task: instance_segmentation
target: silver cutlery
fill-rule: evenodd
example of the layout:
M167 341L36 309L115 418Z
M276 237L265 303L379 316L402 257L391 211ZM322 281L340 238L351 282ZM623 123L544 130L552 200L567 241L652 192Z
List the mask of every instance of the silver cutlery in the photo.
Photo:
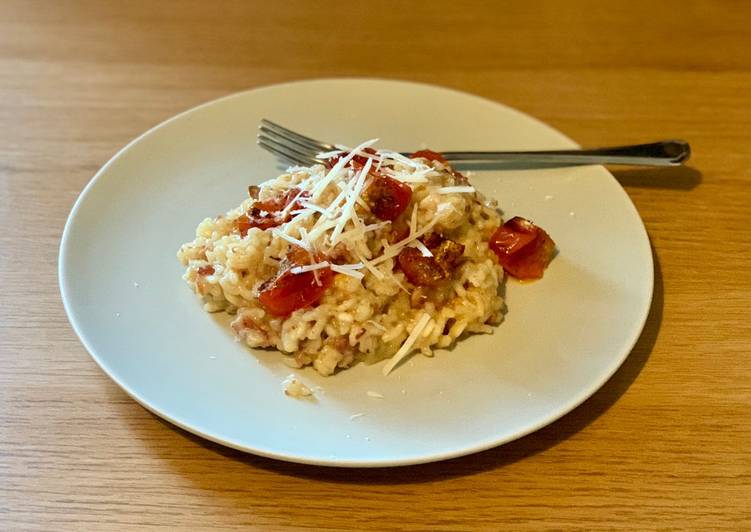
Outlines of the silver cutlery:
M451 163L488 165L493 163L502 164L556 166L596 164L601 165L611 164L653 166L677 166L689 159L691 151L688 142L681 140L665 140L646 144L576 150L514 151L444 151L440 153ZM276 156L293 163L306 166L323 162L317 157L321 153L329 152L339 149L336 145L320 141L293 131L267 119L262 118L257 139L258 145ZM409 155L410 151L402 154Z

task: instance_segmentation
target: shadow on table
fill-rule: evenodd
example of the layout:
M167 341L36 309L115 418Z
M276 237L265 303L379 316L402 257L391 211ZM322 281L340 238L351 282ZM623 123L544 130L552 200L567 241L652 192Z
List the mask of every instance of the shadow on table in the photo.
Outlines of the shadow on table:
M611 167L610 171L619 183L625 187L648 188L661 188L683 190L690 190L699 185L702 181L703 177L700 171L694 168L686 166L678 166L674 167L652 168L622 168L616 169Z
M572 411L555 422L531 434L493 449L467 456L444 461L438 466L434 464L384 468L335 468L288 463L244 453L203 439L179 428L155 416L154 418L167 427L204 448L221 456L258 468L284 475L313 479L321 481L347 483L396 484L434 481L496 469L546 450L582 430L604 413L621 397L636 378L652 352L662 320L663 306L663 285L660 264L653 250L655 276L653 300L643 332L630 354L616 373L591 397ZM201 483L201 478L193 478L196 482Z

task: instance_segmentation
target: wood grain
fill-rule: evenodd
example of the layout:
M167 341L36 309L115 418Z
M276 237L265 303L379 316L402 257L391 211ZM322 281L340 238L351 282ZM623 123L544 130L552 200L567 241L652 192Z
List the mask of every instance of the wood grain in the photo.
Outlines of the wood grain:
M261 530L301 528L326 530L589 529L751 529L751 311L751 100L751 5L741 2L414 2L129 2L125 3L4 1L0 3L0 361L0 530L226 529L244 526ZM584 145L625 143L673 136L689 138L695 151L690 167L665 171L626 169L615 172L645 219L656 257L656 294L646 329L630 357L614 377L586 403L556 423L508 445L473 456L432 465L382 470L338 470L286 464L235 452L195 438L146 413L98 370L68 325L57 290L56 261L60 235L70 207L95 170L132 137L183 109L234 91L292 79L353 75L410 79L458 88L506 103L545 120Z

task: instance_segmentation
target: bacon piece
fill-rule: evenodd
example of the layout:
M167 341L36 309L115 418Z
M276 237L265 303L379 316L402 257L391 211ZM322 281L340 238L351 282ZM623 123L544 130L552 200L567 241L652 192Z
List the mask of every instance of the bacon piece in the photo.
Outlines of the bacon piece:
M433 255L432 257L425 257L417 248L409 247L402 250L397 258L397 264L411 283L417 286L433 286L451 277L453 270L458 264L464 252L464 246L434 233L424 237L423 242Z
M406 247L401 251L397 257L397 264L411 283L417 286L432 286L437 284L447 278L446 272L444 271L433 257L424 257L418 249L411 247Z
M442 242L436 247L432 248L428 246L434 256L434 258L441 268L449 274L458 263L462 256L464 251L464 245L458 243L447 239Z
M275 227L290 220L290 215L283 217L281 213L300 193L299 189L293 188L280 195L266 200L254 202L250 209L244 214L238 217L235 222L237 228L242 236L245 236L250 228L256 227L264 230ZM299 200L309 197L308 192L303 192L292 209L300 208ZM252 198L252 193L249 187L249 192Z
M214 266L210 265L206 265L198 268L197 273L197 274L205 276L209 275L213 275L215 272Z

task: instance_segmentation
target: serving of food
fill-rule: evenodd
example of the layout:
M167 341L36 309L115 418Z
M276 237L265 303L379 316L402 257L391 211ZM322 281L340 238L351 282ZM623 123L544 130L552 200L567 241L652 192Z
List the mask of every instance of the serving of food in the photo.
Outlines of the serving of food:
M506 273L521 280L539 279L553 256L556 245L545 231L524 218L514 217L504 223L495 201L487 199L472 186L467 177L453 168L439 153L424 149L409 156L386 150L376 150L372 139L352 149L344 148L318 155L322 163L309 167L293 167L278 177L248 189L249 197L226 214L204 219L198 226L195 239L179 248L178 258L186 268L184 279L202 300L207 312L225 311L235 316L231 325L238 338L251 347L279 349L293 367L313 366L321 375L329 375L362 361L370 363L388 359L382 370L386 375L414 350L430 357L436 348L448 348L468 333L491 333L503 319L504 303L500 292Z
M552 422L579 405L613 375L635 345L650 310L654 272L649 239L635 206L615 178L602 166L492 170L463 176L436 152L394 153L383 147L448 146L469 150L568 150L577 146L551 127L505 105L444 88L396 81L335 79L298 82L239 93L184 112L132 141L98 172L72 208L60 245L60 293L72 326L95 361L126 392L151 411L194 434L243 451L295 462L343 467L394 466L430 462L477 452L512 440ZM275 161L253 142L262 118L269 116L317 139L366 139L369 131L382 132L389 142L330 150L309 167L275 171ZM546 270L554 243L559 251Z

